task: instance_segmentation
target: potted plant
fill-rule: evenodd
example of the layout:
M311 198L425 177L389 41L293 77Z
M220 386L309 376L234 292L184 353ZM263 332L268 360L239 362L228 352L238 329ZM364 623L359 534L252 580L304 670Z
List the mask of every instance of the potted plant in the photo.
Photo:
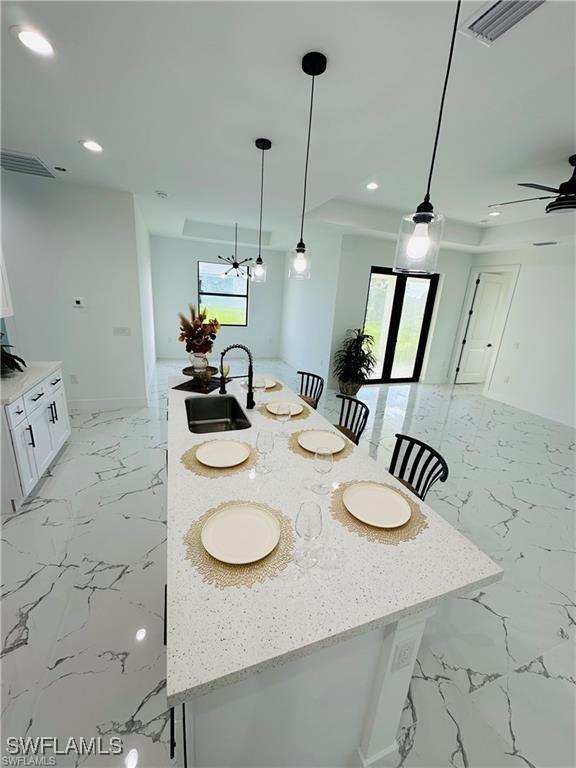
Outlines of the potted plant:
M0 343L1 363L0 365L1 369L0 374L2 377L6 377L22 371L26 364L22 358L9 352L12 345ZM4 337L4 333L0 333L0 340Z
M185 342L186 350L189 354L192 368L199 372L205 372L208 367L208 361L205 355L212 351L214 341L221 324L215 319L208 319L205 311L201 310L197 313L193 305L189 305L190 319L179 312L180 330L179 341Z
M340 392L346 395L356 396L360 388L370 376L376 362L372 349L374 341L373 337L369 334L364 333L362 329L354 329L348 331L346 336L339 349L335 352L333 370L338 379Z

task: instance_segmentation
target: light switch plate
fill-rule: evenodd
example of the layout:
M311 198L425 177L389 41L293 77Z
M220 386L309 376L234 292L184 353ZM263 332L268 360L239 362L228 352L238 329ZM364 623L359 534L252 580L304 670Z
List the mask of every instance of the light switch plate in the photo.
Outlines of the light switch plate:
M391 671L394 672L411 665L415 644L415 640L411 639L397 646L396 647L392 664Z
M129 327L113 327L113 335L116 336L130 336L131 334L131 328Z

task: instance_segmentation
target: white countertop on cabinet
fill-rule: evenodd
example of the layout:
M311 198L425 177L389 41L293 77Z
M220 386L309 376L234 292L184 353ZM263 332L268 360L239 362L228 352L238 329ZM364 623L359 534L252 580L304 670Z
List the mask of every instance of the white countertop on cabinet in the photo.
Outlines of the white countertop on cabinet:
M23 372L7 377L0 379L0 404L7 405L13 402L49 375L62 367L62 361L53 361L49 362L29 362Z
M314 428L335 429L313 409L307 419L281 425L253 410L245 410L246 390L238 380L228 384L228 393L236 396L252 424L251 429L217 434L194 434L189 432L184 401L188 397L201 395L171 389L169 395L168 460L168 530L167 693L170 706L275 665L438 604L445 597L469 592L501 579L502 569L426 504L421 504L429 525L416 539L394 546L370 541L351 532L329 516L329 497L319 497L304 488L304 479L315 476L313 462L289 451L286 440L277 436L270 461L273 471L265 476L250 471L216 479L195 476L180 463L181 455L193 445L215 438L240 440L255 444L258 430L291 431ZM322 504L323 522L331 544L341 553L338 568L331 570L314 569L304 578L293 563L277 577L250 587L220 588L204 581L185 556L184 537L193 521L214 505L236 499L267 503L294 520L301 501L314 499ZM330 483L361 479L382 481L403 487L359 446L348 458L335 462L329 478ZM283 391L258 395L261 401L284 400L300 402L297 394L284 387ZM187 379L172 379L171 386Z

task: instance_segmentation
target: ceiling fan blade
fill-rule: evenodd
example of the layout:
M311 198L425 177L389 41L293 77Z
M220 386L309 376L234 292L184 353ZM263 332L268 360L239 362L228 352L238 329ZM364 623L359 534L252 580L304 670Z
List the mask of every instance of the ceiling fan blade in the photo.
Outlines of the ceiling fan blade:
M539 197L520 199L520 200L504 202L502 203L492 204L488 205L488 208L497 207L524 202L530 201L551 199L557 197L557 195L552 195L550 196Z
M559 194L559 190L548 186L532 183L518 183L518 186L526 187L536 189L552 192Z

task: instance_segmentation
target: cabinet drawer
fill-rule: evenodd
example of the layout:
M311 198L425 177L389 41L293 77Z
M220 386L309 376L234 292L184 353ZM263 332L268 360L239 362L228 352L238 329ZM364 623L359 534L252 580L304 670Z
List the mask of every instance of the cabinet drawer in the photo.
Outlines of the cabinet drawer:
M62 371L63 370L59 369L48 377L44 379L42 383L44 390L48 393L63 385L63 376Z
M48 399L45 390L44 381L39 384L25 393L23 397L27 416L29 416Z
M5 410L9 427L13 428L23 420L26 416L23 397L21 397L9 405L5 406Z

